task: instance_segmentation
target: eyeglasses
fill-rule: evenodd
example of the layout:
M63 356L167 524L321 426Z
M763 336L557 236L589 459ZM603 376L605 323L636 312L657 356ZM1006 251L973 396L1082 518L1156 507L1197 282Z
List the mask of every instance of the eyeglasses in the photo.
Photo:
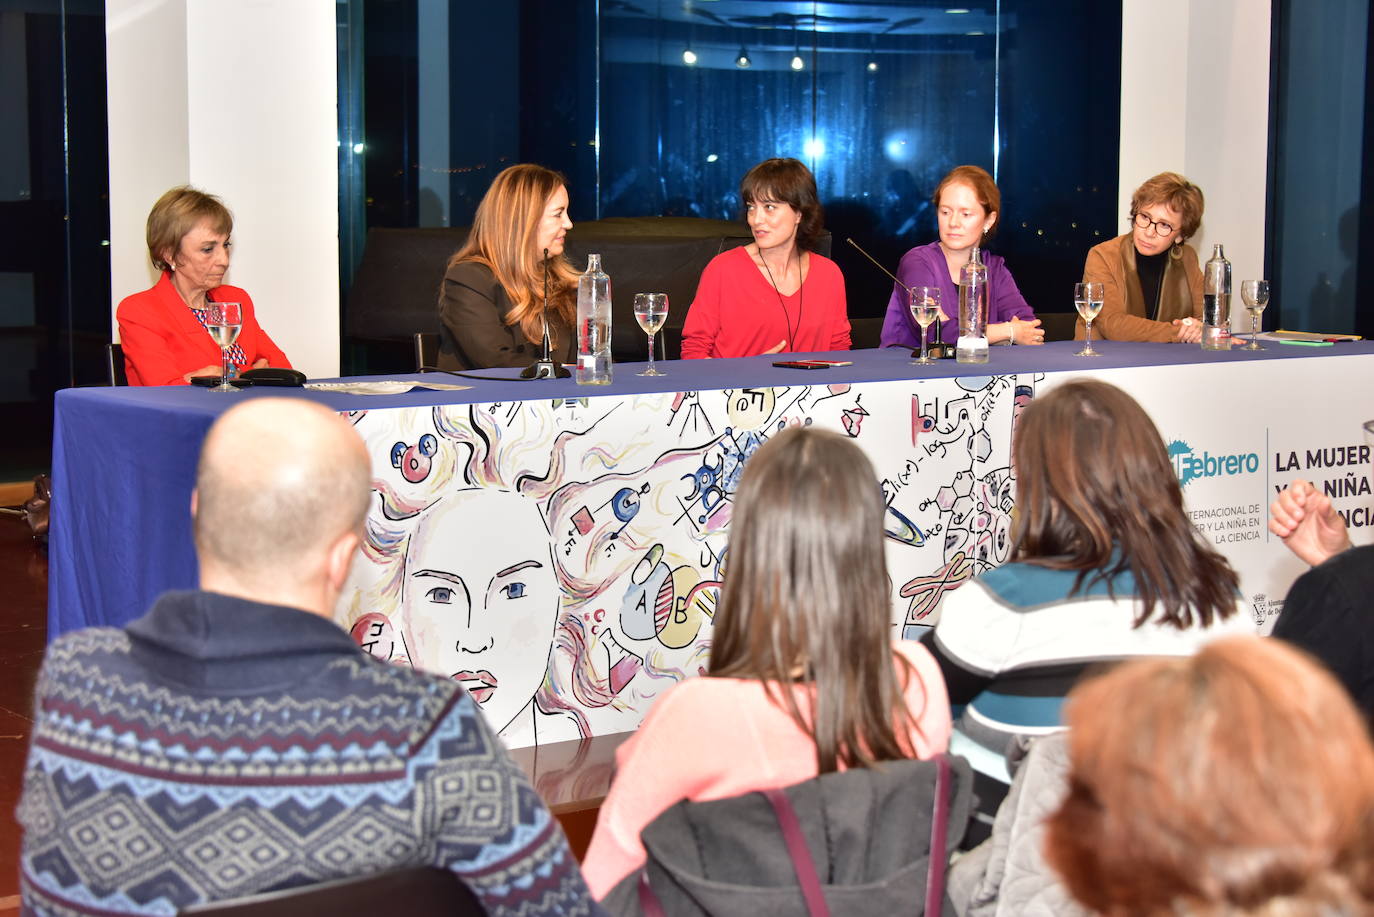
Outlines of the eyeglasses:
M1175 227L1167 222L1151 220L1149 216L1142 212L1137 212L1131 216L1135 226L1142 230L1153 227L1156 234L1161 237L1166 237L1170 235L1175 231Z

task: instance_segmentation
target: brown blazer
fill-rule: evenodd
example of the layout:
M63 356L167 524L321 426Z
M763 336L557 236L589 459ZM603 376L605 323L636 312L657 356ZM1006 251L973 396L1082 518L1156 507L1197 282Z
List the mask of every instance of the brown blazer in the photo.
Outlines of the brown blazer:
M1177 340L1177 328L1171 322L1189 316L1201 320L1203 304L1203 279L1196 250L1187 244L1172 246L1161 282L1157 320L1148 319L1136 263L1136 252L1130 232L1095 246L1088 252L1083 277L1084 282L1101 282L1104 286L1103 308L1094 323L1094 336L1104 339L1132 341L1172 342ZM1076 323L1075 338L1084 338L1084 324L1081 318Z

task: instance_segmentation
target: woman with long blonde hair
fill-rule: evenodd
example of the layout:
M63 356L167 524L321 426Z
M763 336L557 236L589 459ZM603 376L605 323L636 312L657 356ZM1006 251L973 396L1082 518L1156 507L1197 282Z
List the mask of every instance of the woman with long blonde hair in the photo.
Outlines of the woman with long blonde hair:
M439 298L440 330L439 368L464 369L502 366L526 366L540 357L546 315L554 360L572 362L577 274L564 256L565 233L574 225L569 218L567 184L562 174L535 164L517 164L499 173L478 206L466 243L450 259Z

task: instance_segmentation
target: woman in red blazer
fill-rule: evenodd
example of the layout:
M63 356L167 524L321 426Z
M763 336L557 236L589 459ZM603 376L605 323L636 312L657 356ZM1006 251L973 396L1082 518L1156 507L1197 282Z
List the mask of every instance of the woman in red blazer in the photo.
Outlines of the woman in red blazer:
M230 262L232 215L217 198L184 185L166 192L154 206L147 220L147 240L152 263L164 273L153 288L124 298L116 312L129 385L160 385L187 384L193 376L220 376L221 350L209 334L201 317L207 302L240 302L243 319L240 334L229 355L238 370L271 367L291 368L289 360L257 323L251 299L243 289L221 284Z

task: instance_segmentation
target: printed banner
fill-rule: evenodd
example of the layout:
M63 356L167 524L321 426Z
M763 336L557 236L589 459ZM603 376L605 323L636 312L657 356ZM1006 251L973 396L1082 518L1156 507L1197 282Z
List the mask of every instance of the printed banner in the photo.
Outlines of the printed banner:
M1036 394L1073 373L785 387L381 410L353 415L374 461L374 493L365 546L341 601L339 615L358 643L378 658L461 680L511 748L632 730L664 689L705 671L734 495L745 461L768 437L792 424L814 424L854 437L874 462L887 502L887 556L896 632L914 639L934 624L942 594L1009 558L1015 487L1009 454L1017 415ZM1132 392L1156 421L1172 455L1194 522L1237 567L1254 615L1267 628L1302 565L1267 530L1267 505L1277 489L1302 476L1327 489L1350 520L1357 543L1371 540L1369 450L1360 437L1361 406L1348 399L1313 410L1313 392L1371 391L1351 377L1370 361L1349 359L1123 369L1095 374ZM1234 395L1248 390L1267 394L1250 405Z

